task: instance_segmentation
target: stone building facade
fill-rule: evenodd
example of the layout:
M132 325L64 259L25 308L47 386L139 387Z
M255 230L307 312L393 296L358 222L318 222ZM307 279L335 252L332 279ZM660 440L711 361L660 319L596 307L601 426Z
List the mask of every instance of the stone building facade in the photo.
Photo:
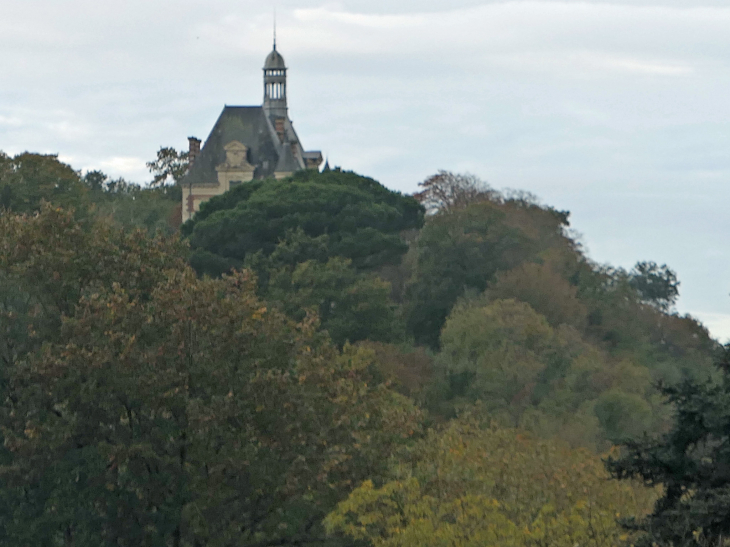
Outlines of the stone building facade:
M273 177L282 179L301 169L318 169L322 161L322 154L318 151L305 151L288 115L287 98L287 69L283 58L274 45L273 49L266 59L264 67L264 100L262 106L225 106L202 148L200 139L189 137L189 169L182 181L182 221L190 219L202 203L214 196L222 194L236 185L255 179Z

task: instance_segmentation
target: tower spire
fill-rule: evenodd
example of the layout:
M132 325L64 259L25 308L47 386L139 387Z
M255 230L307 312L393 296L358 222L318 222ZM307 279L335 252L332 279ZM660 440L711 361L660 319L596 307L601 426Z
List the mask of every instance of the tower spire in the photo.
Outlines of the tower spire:
M287 114L286 81L286 66L283 58L280 53L276 50L276 21L274 18L273 39L273 49L266 58L263 71L264 75L264 109L271 118L285 118Z

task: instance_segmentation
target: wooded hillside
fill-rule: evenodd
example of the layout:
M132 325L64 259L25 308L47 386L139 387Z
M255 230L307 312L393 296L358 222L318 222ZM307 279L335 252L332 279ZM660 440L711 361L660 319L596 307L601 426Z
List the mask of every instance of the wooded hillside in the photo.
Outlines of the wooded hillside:
M372 179L340 170L299 173L287 180L252 181L204 204L196 216L179 228L179 189L159 164L157 187L138 186L95 172L81 174L51 155L0 155L0 545L256 546L319 545L616 545L637 540L686 541L722 537L725 525L700 521L673 535L656 532L665 522L657 504L651 527L622 528L616 518L648 515L656 498L667 501L668 491L644 487L670 484L673 474L651 475L645 450L677 437L676 411L685 401L677 390L706 385L706 400L721 400L725 373L714 366L723 350L700 323L673 310L681 286L670 267L646 260L629 271L592 262L572 235L569 212L546 206L527 193L499 193L474 177L441 171L423 183L415 197L392 192ZM611 482L600 458L612 450L612 474L633 480ZM704 433L714 439L728 433L708 426ZM614 447L628 442L629 453Z

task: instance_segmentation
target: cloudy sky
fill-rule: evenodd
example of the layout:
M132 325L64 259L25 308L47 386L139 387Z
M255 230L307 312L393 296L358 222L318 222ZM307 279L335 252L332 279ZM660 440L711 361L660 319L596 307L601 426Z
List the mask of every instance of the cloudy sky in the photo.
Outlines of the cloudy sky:
M289 113L307 149L321 149L334 164L371 176L392 188L412 193L418 182L440 169L477 174L495 187L527 189L558 209L567 209L592 259L630 268L637 260L653 260L675 268L682 282L678 311L699 317L720 340L730 338L730 215L730 3L726 0L527 1L423 0L282 1L277 2L278 44L289 66ZM257 105L262 101L261 65L271 46L273 2L242 0L0 0L0 150L14 154L25 150L58 154L77 169L96 168L143 183L150 178L143 165L162 146L187 147L186 136L205 138L224 105Z

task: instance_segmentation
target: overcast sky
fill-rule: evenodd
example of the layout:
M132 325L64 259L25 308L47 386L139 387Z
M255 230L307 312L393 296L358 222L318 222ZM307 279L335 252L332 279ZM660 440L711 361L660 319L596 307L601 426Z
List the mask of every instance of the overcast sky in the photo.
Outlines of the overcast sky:
M289 67L289 113L306 148L323 150L333 164L376 178L388 187L411 193L424 178L440 169L477 174L493 186L526 189L557 208L571 210L571 220L593 260L630 268L637 260L652 260L675 268L682 283L678 311L699 317L720 340L730 338L730 215L730 0L528 1L357 0L337 2L277 1L278 47ZM142 183L150 178L144 167L160 146L187 147L186 136L206 137L224 105L256 105L262 103L262 62L271 48L273 2L238 0L0 0L0 150L13 154L24 151L55 153L78 169L98 169Z

